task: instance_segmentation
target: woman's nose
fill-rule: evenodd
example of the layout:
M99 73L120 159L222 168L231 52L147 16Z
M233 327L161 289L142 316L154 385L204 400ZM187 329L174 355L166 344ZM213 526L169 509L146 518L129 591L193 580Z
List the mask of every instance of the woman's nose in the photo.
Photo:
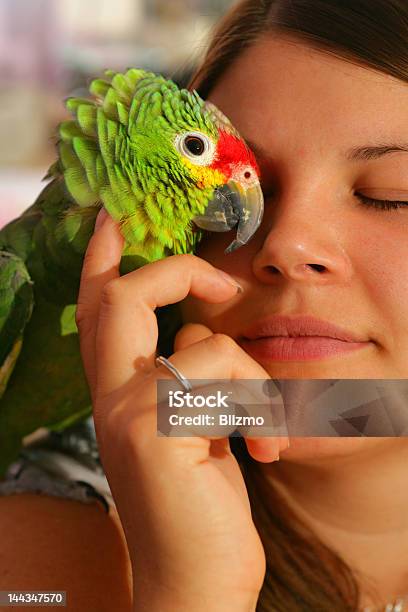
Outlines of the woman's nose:
M345 283L349 281L352 275L352 266L344 244L344 233L340 226L338 212L330 214L327 206L323 206L323 202L310 204L299 202L281 202L272 215L266 211L260 233L261 246L253 259L253 272L258 279L265 283L275 283L283 279L312 284L322 284Z

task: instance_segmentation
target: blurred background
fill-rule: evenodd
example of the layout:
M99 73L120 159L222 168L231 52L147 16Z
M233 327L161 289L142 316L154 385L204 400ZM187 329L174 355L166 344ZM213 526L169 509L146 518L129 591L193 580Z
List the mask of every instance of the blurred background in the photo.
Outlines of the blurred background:
M44 185L40 182L55 157L54 136L57 124L67 117L62 99L72 95L86 95L88 82L108 68L120 71L130 67L142 68L161 73L173 79L181 85L185 85L203 55L212 29L219 18L235 0L0 0L0 227L30 206Z

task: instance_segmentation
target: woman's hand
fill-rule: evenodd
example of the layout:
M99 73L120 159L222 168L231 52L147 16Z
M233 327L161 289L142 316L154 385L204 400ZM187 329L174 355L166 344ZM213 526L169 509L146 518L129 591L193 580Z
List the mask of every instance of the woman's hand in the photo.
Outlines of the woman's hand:
M262 545L252 519L246 488L238 465L230 450L228 438L212 440L202 437L159 437L156 432L156 379L173 377L165 367L156 368L155 362L158 331L154 308L179 301L190 293L208 302L221 303L235 296L237 289L206 261L191 255L179 255L152 263L121 277L118 270L124 241L117 226L104 211L99 218L100 223L89 244L83 266L76 319L79 330L82 356L92 396L96 431L102 463L112 491L125 533L134 575L134 609L140 611L245 611L254 610L265 572L265 558ZM175 352L169 359L189 379L269 378L268 374L230 338L200 325L189 324L180 329L175 342ZM283 439L248 439L248 448L258 449L261 460L270 461L277 458Z

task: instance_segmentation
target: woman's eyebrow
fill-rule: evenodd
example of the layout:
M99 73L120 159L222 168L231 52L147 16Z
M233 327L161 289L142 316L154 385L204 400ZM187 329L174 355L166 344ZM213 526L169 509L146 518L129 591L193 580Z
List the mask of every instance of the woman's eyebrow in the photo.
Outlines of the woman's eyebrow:
M346 153L346 158L351 161L368 160L376 159L385 155L397 152L408 152L408 143L385 143L387 144L368 145L349 149Z
M388 143L382 144L378 144L361 146L359 147L353 147L345 152L345 157L350 161L356 161L376 159L385 155L397 152L408 152L408 143ZM265 148L249 139L245 138L245 141L249 147L253 152L258 160L262 160L266 161L273 160L273 155Z

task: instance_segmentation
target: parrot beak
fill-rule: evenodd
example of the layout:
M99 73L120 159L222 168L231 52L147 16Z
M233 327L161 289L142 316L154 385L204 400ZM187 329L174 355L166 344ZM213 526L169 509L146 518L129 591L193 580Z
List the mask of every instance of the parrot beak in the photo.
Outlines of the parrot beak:
M237 249L248 242L258 228L262 220L264 207L264 200L262 191L258 179L249 186L244 186L236 180L231 180L226 184L214 190L214 196L208 205L203 215L198 215L193 218L194 223L199 227L208 231L221 232L229 231L237 226L237 237L227 248L224 252L229 253Z

